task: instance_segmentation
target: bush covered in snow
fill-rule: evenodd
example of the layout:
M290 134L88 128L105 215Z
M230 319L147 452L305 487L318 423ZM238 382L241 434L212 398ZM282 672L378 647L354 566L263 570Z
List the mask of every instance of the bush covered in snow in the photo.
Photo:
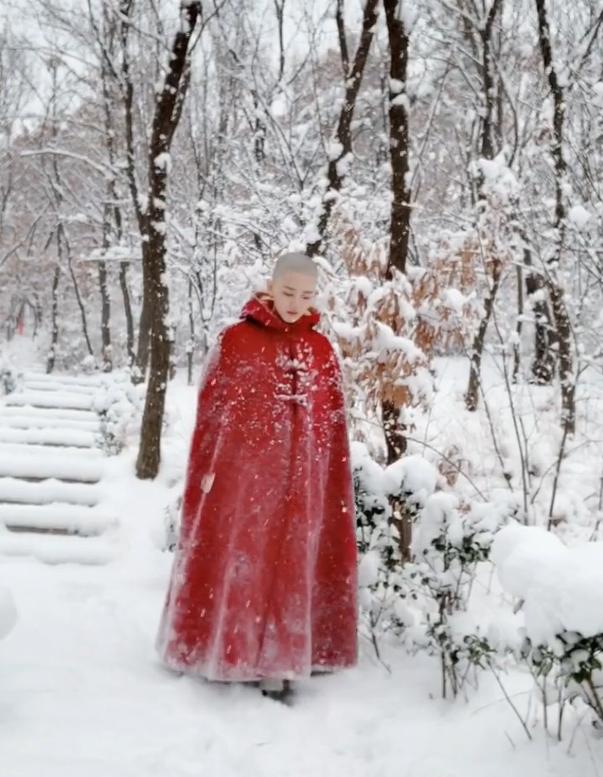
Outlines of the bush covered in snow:
M139 390L124 376L111 377L107 376L93 398L92 407L100 416L100 432L97 445L108 455L118 454L124 447L129 439L138 433L142 404Z
M598 725L603 727L603 542L592 542L568 547L556 536L543 528L510 525L499 532L494 542L493 556L503 588L518 600L524 619L520 657L527 662L541 689L544 706L553 700L559 704L560 719L564 703L579 699L587 705ZM547 686L552 684L555 692L554 700L547 697Z
M494 652L486 637L477 631L460 629L454 615L467 609L477 565L488 559L495 534L516 511L516 502L512 497L497 504L471 501L450 489L446 480L428 460L418 455L407 456L384 469L373 461L363 446L356 449L355 481L358 543L361 556L359 571L360 598L364 627L377 650L380 637L388 634L397 635L411 651L424 649L440 658L444 696L449 686L456 695L469 668L484 665L484 660ZM402 503L407 517L413 524L412 559L402 564L399 529L391 506L398 502Z
M0 358L0 393L7 394L14 392L18 388L21 378L20 372L9 362Z

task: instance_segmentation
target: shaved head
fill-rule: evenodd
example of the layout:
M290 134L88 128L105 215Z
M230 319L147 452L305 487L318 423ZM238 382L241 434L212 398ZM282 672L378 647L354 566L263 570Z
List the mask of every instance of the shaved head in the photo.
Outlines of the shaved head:
M308 276L316 281L318 277L318 270L317 266L311 258L302 252L290 252L282 255L277 259L273 268L272 277L273 281L280 279L286 272L291 272Z
M308 312L315 298L318 279L318 267L310 257L300 252L290 252L282 255L277 259L273 268L272 278L268 282L268 291L273 297L275 309L284 321L292 323Z

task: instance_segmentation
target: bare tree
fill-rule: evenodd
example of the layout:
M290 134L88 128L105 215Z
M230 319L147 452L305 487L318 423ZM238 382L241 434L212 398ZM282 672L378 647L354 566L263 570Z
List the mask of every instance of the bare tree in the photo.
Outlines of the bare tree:
M342 186L345 175L345 163L349 162L352 150L352 141L351 124L378 16L379 0L366 0L360 37L351 68L345 75L345 93L333 142L329 147L329 159L327 172L328 184L322 203L321 211L318 222L318 238L307 245L306 252L311 256L318 254L322 251L322 247L335 198ZM347 63L347 48L340 5L338 14L340 46L344 46L341 52L342 62Z
M482 119L481 126L479 152L481 158L491 160L495 156L494 133L494 119L497 105L495 83L495 71L492 48L494 43L494 25L497 17L502 11L503 0L493 0L482 24L481 19L463 13L464 27L476 50L481 52L480 70ZM493 270L484 304L484 312L477 329L470 351L470 365L468 385L465 397L465 405L468 410L474 410L478 407L481 364L487 330L494 308L494 303L500 287L502 271L502 263L494 256ZM477 219L478 225L481 212L488 207L483 187L483 172L478 175L477 186Z
M555 179L555 207L554 218L555 248L547 263L545 281L550 300L554 323L559 364L559 375L561 388L562 424L565 433L573 434L575 427L575 381L573 363L571 324L559 275L559 271L564 252L566 221L564 191L566 164L563 153L565 104L563 90L553 59L550 28L544 0L535 0L538 20L539 45L545 73L551 90L553 101L553 131L551 139L551 153L554 161Z
M174 37L163 85L157 94L148 155L148 198L143 220L143 292L151 333L150 356L150 372L141 429L141 438L136 467L137 476L142 479L153 479L159 470L161 433L169 369L170 341L168 329L169 295L166 274L166 195L170 160L169 153L175 131L178 126L190 78L190 53L196 27L202 13L201 2L181 0L181 27Z

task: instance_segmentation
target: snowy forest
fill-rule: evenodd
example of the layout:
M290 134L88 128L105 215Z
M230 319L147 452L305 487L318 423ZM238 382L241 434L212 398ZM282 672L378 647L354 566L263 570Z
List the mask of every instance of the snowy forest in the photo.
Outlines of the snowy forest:
M209 775L375 777L603 777L603 2L599 0L114 0L4 0L0 7L0 755L7 777ZM242 304L269 279L275 258L284 251L302 251L318 265L319 330L331 341L341 367L353 477L358 560L359 662L354 669L301 681L296 702L288 709L242 686L170 677L156 662L153 643L176 543L198 387L219 332L238 320Z

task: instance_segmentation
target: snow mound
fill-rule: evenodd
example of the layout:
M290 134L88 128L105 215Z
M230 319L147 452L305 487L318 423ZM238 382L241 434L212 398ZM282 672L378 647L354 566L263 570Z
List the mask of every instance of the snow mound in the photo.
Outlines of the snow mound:
M511 525L500 530L494 540L491 556L496 566L501 584L507 592L522 599L526 631L531 640L538 643L549 642L564 631L575 631L588 638L603 633L603 542L593 542L569 547L563 544L556 536L542 528Z

